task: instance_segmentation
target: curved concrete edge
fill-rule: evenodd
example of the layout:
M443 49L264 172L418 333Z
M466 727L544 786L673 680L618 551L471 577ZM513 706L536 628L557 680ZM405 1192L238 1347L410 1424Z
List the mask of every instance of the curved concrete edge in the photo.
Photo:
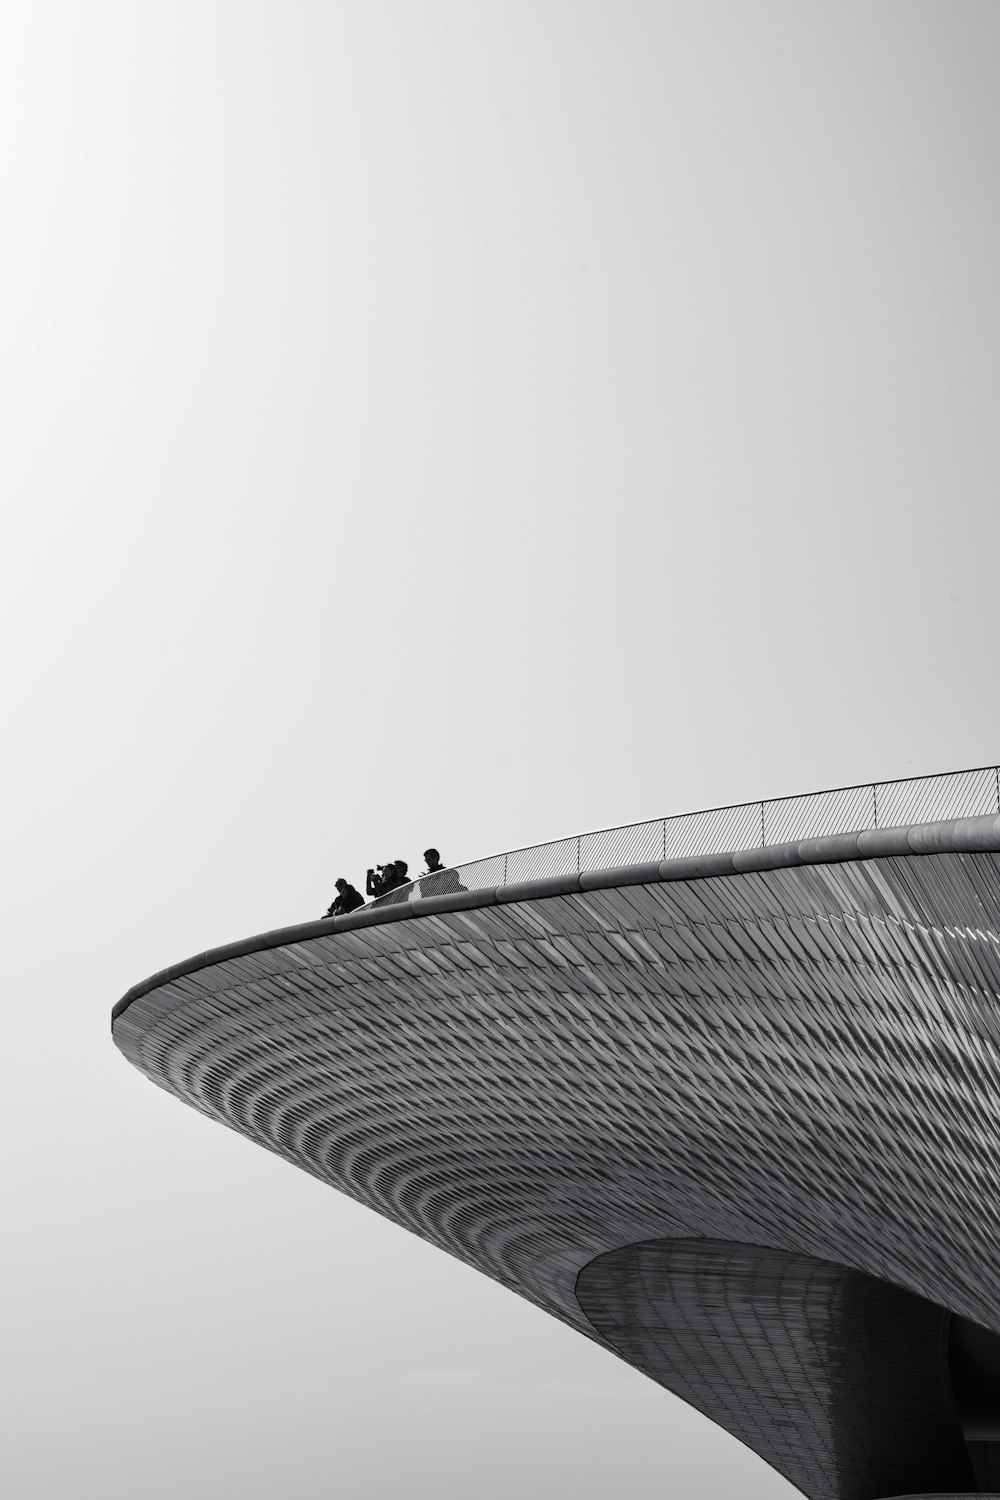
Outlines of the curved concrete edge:
M581 888L581 876L579 872L510 883L496 888L497 903L508 904L551 896L569 894L578 894Z
M425 916L471 910L485 906L618 888L623 886L721 877L807 865L900 856L985 852L1000 853L1000 815L991 814L888 829L827 836L734 852L695 855L589 872L549 877L501 886L402 901L378 907L369 906L342 917L326 918L270 931L202 952L165 968L129 989L112 1009L112 1027L132 1002L169 983L219 963L301 941Z

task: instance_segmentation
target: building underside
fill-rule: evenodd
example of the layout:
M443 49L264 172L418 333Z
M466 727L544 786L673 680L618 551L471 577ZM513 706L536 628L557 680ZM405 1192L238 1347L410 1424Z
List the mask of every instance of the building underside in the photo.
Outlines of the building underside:
M137 986L114 1008L114 1039L126 1057L159 1086L458 1257L599 1342L733 1433L813 1500L1000 1493L1000 817L992 816L534 881L493 890L456 891L268 934L198 957Z

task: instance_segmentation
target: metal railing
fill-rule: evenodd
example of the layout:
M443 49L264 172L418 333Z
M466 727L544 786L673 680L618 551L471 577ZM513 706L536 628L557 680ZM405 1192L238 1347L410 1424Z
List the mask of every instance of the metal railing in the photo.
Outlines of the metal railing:
M828 835L896 827L960 817L1000 813L1000 768L990 767L862 785L716 808L587 833L489 856L414 881L374 900L378 906L425 896L496 887L529 880L688 856L734 852Z

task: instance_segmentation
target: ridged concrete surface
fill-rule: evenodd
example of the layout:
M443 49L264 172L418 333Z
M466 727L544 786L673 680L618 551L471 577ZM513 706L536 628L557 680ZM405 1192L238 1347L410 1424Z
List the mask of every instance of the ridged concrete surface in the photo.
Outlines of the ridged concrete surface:
M575 1297L576 1278L594 1259L642 1241L699 1239L767 1247L883 1280L1000 1333L1000 1179L1000 856L987 851L912 854L572 891L312 935L210 963L136 995L115 1020L114 1037L128 1058L160 1086L486 1272L583 1331L600 1338ZM819 1463L806 1491L815 1498L887 1495L857 1458ZM695 1402L706 1370L643 1358L639 1366ZM774 1462L773 1418L762 1401L737 1434ZM939 1489L937 1475L915 1472L895 1492ZM748 1378L736 1358L714 1378L735 1388Z
M577 1284L578 1299L593 1324L630 1363L650 1372L711 1418L750 1445L806 1494L863 1497L885 1494L918 1480L954 1490L975 1484L975 1477L951 1400L945 1354L949 1316L942 1308L886 1283L834 1265L780 1251L707 1240L646 1242L601 1256L583 1270Z

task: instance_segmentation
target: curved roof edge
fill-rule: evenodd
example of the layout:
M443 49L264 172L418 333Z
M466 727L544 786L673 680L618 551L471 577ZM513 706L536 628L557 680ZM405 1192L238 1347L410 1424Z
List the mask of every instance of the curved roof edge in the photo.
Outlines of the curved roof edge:
M316 937L399 921L499 904L633 885L719 877L812 864L829 864L886 857L949 853L1000 852L1000 813L846 834L838 834L726 853L703 854L550 877L423 898L382 906L368 906L344 916L320 919L273 930L199 953L166 968L131 987L112 1009L112 1025L135 1000L172 981L224 961Z

